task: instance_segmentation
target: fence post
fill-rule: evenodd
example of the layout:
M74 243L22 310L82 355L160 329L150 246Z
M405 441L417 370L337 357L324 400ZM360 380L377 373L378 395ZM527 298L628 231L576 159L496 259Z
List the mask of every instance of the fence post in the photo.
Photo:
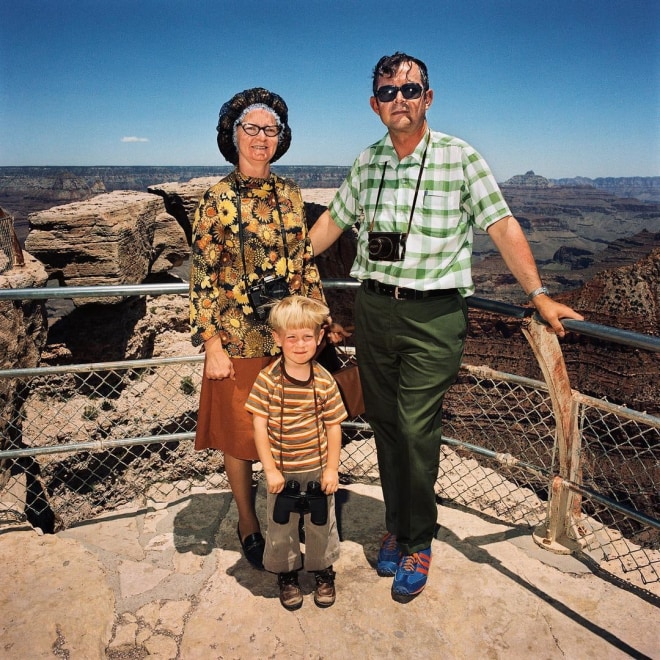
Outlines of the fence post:
M576 548L576 544L569 536L573 514L580 511L580 496L566 488L564 479L579 484L580 467L579 462L580 439L577 418L578 406L571 388L562 352L556 335L547 331L544 325L531 319L523 321L522 330L530 345L537 359L548 387L556 423L556 446L558 450L559 466L559 475L555 476L549 490L550 495L547 521L534 531L533 538L538 545L559 554L568 554Z
M0 251L4 256L3 263L0 264L0 273L9 270L16 266L24 266L25 264L22 250L14 229L13 217L0 207Z

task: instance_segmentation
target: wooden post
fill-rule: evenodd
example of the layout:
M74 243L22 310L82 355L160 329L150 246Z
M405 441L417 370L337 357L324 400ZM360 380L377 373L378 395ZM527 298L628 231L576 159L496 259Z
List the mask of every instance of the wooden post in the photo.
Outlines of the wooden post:
M580 497L565 486L564 479L579 484L580 469L579 462L580 440L577 419L578 407L571 388L562 352L556 335L548 332L544 324L528 318L523 324L522 330L534 352L548 386L556 423L556 438L559 462L559 474L554 478L551 486L547 521L534 531L534 539L539 546L560 554L568 554L574 550L577 544L568 536L573 517L580 509Z

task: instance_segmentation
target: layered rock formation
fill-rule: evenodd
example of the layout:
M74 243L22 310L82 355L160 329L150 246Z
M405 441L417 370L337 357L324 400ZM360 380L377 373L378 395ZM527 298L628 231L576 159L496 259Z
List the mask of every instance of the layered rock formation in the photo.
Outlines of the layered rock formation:
M34 213L29 216L30 232L26 241L26 249L45 264L49 278L57 279L61 286L85 286L141 283L150 274L165 272L182 263L189 255L189 248L184 231L173 216L166 212L163 201L154 195L129 191L117 191L109 194L99 195L88 201L69 204ZM82 299L81 304L92 302L92 299Z
M583 393L656 415L660 413L660 362L656 354L606 341L570 333L561 342L562 351L573 388ZM625 266L603 270L584 286L576 290L557 294L555 298L581 312L587 321L619 329L660 336L660 248L656 247L636 262ZM520 321L472 309L470 313L470 326L465 359L470 364L486 364L499 370L541 380L541 374L537 362L520 331Z
M47 321L43 301L0 301L0 369L32 368L39 365L41 352L46 343L47 331ZM0 461L0 491L2 498L0 506L5 514L10 513L20 518L35 499L43 496L39 480L40 468L34 459L24 459L21 463L24 475L20 480L12 479L12 462ZM0 451L22 446L21 427L24 416L23 409L28 393L22 380L2 378L0 382ZM15 266L0 274L0 289L39 288L45 285L47 278L46 272L41 263L28 254L23 253L24 265ZM48 529L53 528L53 516L49 508L41 508L42 514L31 519L32 524Z
M660 202L660 177L602 177L594 179L585 177L565 178L551 180L554 184L562 186L589 186L604 190L613 195L620 197L633 197L643 201Z
M45 308L42 301L4 301L0 302L0 369L23 368L38 366L41 350L45 343L47 326L45 316ZM24 265L14 267L0 274L0 289L39 288L45 286L47 274L42 264L31 255L24 252ZM1 414L0 419L5 419Z
M619 198L604 190L590 187L569 187L553 185L550 181L529 171L526 175L514 177L501 186L502 191L513 213L523 228L537 260L541 265L551 262L558 250L569 245L572 250L579 250L588 255L594 255L614 241L646 231L654 234L660 232L660 204L645 202L630 198ZM482 233L475 241L475 253L477 257L495 254L495 248Z
M194 215L200 199L204 192L218 181L219 177L199 177L184 183L169 182L147 187L148 191L163 198L165 207L170 214L175 217L184 230L189 244L191 240Z
M15 229L22 245L28 233L27 217L30 213L60 205L89 199L107 191L104 184L97 176L90 179L77 175L63 168L0 168L3 173L0 177L0 204L4 205L15 218Z

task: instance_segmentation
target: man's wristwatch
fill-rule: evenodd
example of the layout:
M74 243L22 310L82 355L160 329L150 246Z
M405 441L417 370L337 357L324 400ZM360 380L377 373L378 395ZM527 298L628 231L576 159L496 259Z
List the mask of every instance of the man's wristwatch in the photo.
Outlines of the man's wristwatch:
M545 286L541 286L528 294L528 300L530 301L532 300L539 295L549 295L549 291L548 290Z

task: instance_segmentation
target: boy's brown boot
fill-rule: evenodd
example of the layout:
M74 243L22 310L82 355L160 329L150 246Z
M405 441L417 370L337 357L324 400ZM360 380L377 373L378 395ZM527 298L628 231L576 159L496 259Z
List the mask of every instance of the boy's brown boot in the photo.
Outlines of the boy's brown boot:
M334 580L336 575L331 566L321 571L315 571L314 574L316 585L314 596L314 601L317 606L323 608L330 607L335 603L336 595Z
M303 602L303 595L299 585L297 571L278 573L278 581L280 593L279 595L281 604L288 610L292 611L301 607Z

